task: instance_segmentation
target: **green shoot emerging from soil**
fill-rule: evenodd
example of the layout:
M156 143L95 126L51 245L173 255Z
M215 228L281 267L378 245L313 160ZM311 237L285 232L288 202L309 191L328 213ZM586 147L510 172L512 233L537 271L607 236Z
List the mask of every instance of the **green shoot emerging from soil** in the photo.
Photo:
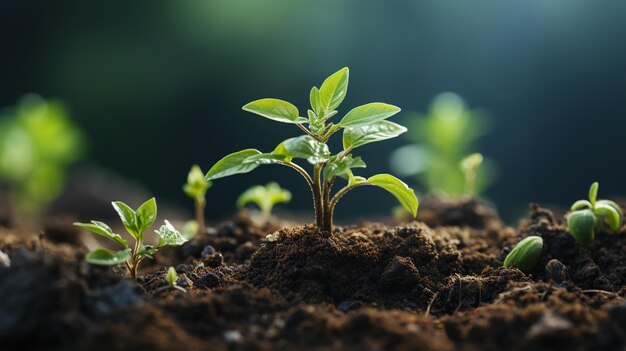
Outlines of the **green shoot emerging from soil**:
M265 222L270 218L273 207L279 203L287 203L291 201L292 195L289 190L282 188L275 182L271 182L264 186L260 185L253 186L240 195L237 201L237 207L241 208L250 203L254 203L261 209L263 222Z
M608 200L597 200L597 195L599 184L594 181L589 190L589 200L580 200L575 202L571 207L571 212L567 218L567 222L570 232L580 246L586 247L595 239L595 231L599 229L609 230L615 232L619 230L622 224L623 212L619 205L612 201Z
M205 176L208 181L238 174L247 173L264 164L278 164L292 168L304 177L312 192L317 226L323 231L332 231L334 209L339 200L349 191L359 186L370 185L381 187L395 196L405 209L415 216L418 208L418 201L413 190L394 176L387 174L381 174L366 178L355 176L351 169L366 167L360 157L353 156L351 152L358 147L371 143L396 137L406 131L405 127L386 120L400 111L398 107L383 103L369 103L352 109L337 123L330 122L331 117L338 113L337 109L346 96L348 86L349 72L348 68L343 68L326 79L319 88L313 87L309 95L311 108L307 112L308 118L302 117L295 105L285 101L269 98L254 101L244 106L244 110L281 123L295 124L305 135L288 139L279 144L272 152L263 153L255 149L247 149L228 155L216 163ZM333 155L327 144L332 135L343 128L343 150ZM331 197L331 191L337 177L345 178L348 183ZM305 159L313 166L311 175L293 159Z
M204 212L206 204L205 196L208 189L212 186L211 182L206 180L202 171L198 165L193 165L188 174L187 183L183 185L183 190L190 198L194 199L197 230L197 234L200 234L206 230L206 226L204 218Z
M473 197L477 195L477 176L478 170L481 165L483 161L483 155L479 153L473 153L464 158L460 163L460 168L464 175L465 181L465 191L466 195Z
M167 271L165 276L165 280L166 280L170 288L179 290L186 293L186 289L178 285L177 286L178 275L175 269L175 268L170 266Z
M526 273L528 273L534 268L538 261L543 247L543 238L536 236L529 236L518 243L505 259L504 263L504 267L514 267Z
M85 255L87 262L99 265L115 265L124 263L132 277L136 278L140 262L146 258L153 259L156 252L161 248L168 246L178 246L184 244L187 240L166 220L164 225L155 231L158 240L156 246L144 245L144 232L153 226L157 216L156 199L152 198L143 204L135 211L122 202L117 201L112 203L125 228L135 241L132 247L118 234L114 233L108 225L102 222L96 221L89 223L73 223L77 226L104 237L122 246L122 250L112 252L103 248L99 248Z

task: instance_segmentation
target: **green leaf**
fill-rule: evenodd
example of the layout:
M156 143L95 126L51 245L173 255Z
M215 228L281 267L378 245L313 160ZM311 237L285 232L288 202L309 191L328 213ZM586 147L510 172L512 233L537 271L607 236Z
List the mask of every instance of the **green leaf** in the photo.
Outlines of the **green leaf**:
M204 174L201 169L198 165L193 165L188 174L187 182L183 187L184 192L190 197L196 199L203 201L207 190L212 186L211 182L206 180Z
M151 245L143 245L138 252L137 255L141 257L146 257L152 259L154 259L154 257L158 249Z
M175 286L178 279L178 275L174 267L169 267L167 272L165 278L167 282L171 287Z
M541 254L543 246L543 238L536 236L529 236L518 243L512 251L507 256L503 263L504 267L513 267L517 268L525 273L529 273L537 263Z
M288 139L284 141L276 147L272 154L277 155L283 155L288 158L300 158L307 159L308 163L315 164L325 162L330 158L330 152L328 146L325 144L316 140L310 136L306 135Z
M316 115L315 117L318 117L323 111L321 110L320 95L319 91L317 87L313 87L310 92L310 96L309 96L311 108ZM317 118L311 118L310 114L309 115L309 116L312 122L313 121Z
M400 108L395 106L383 103L370 103L365 105L359 106L351 110L339 123L343 127L353 127L371 124L377 122L384 120L400 112Z
M171 224L168 220L165 220L165 225L162 225L158 230L154 230L158 238L158 247L169 246L179 246L183 244L188 241L188 240L179 233Z
M578 200L580 201L576 201L571 207L570 210L572 211L576 211L582 209L588 209L592 207L591 203L589 201L585 200Z
M136 216L136 220L140 233L151 227L154 223L156 219L157 215L157 206L155 198L153 197L142 204L137 210L135 214Z
M622 221L621 215L614 207L609 204L598 201L593 209L593 213L597 216L602 218L606 220L609 225L609 227L612 231L616 231L620 229Z
M367 182L373 185L381 187L389 192L399 201L403 208L413 215L414 218L417 214L418 208L418 200L413 190L406 185L405 183L393 176L388 174L378 174L367 179Z
M337 108L345 98L347 92L349 77L349 69L345 67L331 75L324 81L319 90L319 98L321 110L327 113Z
M206 174L206 180L209 181L230 176L236 174L240 174L247 173L257 168L261 164L257 162L246 162L246 159L252 156L263 155L260 151L253 149L248 149L230 154L226 156L216 163Z
M91 252L86 255L85 258L88 263L99 265L115 265L123 263L129 260L132 255L130 249L126 249L114 252L111 252L103 248L99 248Z
M371 143L394 138L407 131L405 127L395 123L387 121L381 121L372 124L346 128L343 134L343 144L344 150L349 150Z
M254 101L247 104L243 107L243 110L253 113L272 120L284 123L299 124L307 122L307 119L300 117L298 109L292 103L277 99L267 98Z
M365 168L366 164L362 161L361 157L352 158L352 155L348 155L337 161L337 156L332 156L324 169L323 173L324 179L329 179L336 176L345 176L348 171L353 168Z
M91 221L91 223L73 223L73 225L78 227L83 228L91 232L105 237L111 240L116 242L125 247L129 247L127 241L122 238L119 234L113 233L112 229L106 224L102 222L96 221Z
M253 186L240 195L237 201L237 207L241 208L250 203L256 203L262 211L267 214L271 213L271 211L274 205L280 203L286 203L290 201L293 195L286 189L281 188L277 183L271 182L264 186L260 185Z
M590 187L589 192L589 200L592 205L592 207L594 206L597 198L597 195L599 186L598 182L594 182Z
M616 202L609 200L600 200L596 201L596 207L597 205L598 204L605 204L610 206L614 208L619 214L622 219L623 217L623 212L621 207Z
M111 203L118 214L124 226L129 233L137 240L141 234L139 227L136 220L136 215L134 210L124 203L120 201L116 201Z
M567 220L567 224L571 234L579 245L586 247L592 242L595 237L594 229L597 221L596 217L590 209L584 209L569 213Z

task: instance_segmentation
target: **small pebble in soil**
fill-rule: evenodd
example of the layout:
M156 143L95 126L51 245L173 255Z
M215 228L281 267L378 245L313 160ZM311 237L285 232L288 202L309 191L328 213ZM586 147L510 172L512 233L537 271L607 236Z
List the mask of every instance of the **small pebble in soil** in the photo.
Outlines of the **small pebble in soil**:
M543 339L552 337L556 337L573 328L573 323L558 314L551 312L547 312L539 320L532 325L526 334L526 338L531 339Z
M10 267L11 263L11 261L8 255L2 251L0 249L0 267Z
M216 251L214 247L210 245L206 245L202 250L201 255L201 257L205 257L203 256L208 255L215 253Z
M207 255L203 257L203 263L209 267L216 268L221 266L223 262L223 255L219 253L212 253L214 254Z
M201 277L196 283L197 285L208 288L213 288L219 285L220 281L220 277L216 274L211 272Z
M555 259L551 259L547 264L545 268L545 274L546 278L554 281L555 283L559 284L565 281L570 281L570 276L569 276L567 267L562 263Z
M228 330L230 331L225 331L223 334L223 338L225 342L230 343L239 343L241 342L243 338L241 334L242 333L237 330Z
M188 277L186 274L181 274L183 275L180 275L176 283L176 285L177 285L184 288L189 288L193 287L193 282Z

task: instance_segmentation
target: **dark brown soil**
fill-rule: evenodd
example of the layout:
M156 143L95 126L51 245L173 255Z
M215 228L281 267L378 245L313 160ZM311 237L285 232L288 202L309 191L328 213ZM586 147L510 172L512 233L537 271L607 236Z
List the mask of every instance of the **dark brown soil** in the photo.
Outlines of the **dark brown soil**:
M626 233L613 234L600 233L588 251L577 247L560 218L535 205L517 230L504 226L494 212L472 199L452 203L432 199L422 206L422 221L388 226L377 224L339 228L330 236L310 226L280 229L269 242L264 237L280 228L276 222L261 229L243 214L197 237L183 247L160 253L154 263L146 266L137 282L124 278L122 270L88 265L81 259L86 251L71 232L64 236L61 224L48 226L46 239L19 239L5 232L0 238L0 249L11 256L11 267L0 267L0 343L2 350L44 349L49 350L520 350L624 350L626 346ZM545 241L540 263L530 275L500 266L513 245L528 235L540 235ZM164 280L165 269L172 264L179 273L178 284L188 292L168 288Z

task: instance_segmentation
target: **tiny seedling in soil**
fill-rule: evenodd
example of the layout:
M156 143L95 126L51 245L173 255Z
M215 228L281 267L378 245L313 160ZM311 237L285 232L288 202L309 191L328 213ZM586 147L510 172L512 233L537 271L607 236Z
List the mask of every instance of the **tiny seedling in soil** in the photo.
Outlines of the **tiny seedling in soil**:
M177 286L178 275L174 267L169 267L166 273L165 278L170 288L179 290L186 293L186 289L178 285Z
M515 267L525 273L529 273L536 265L540 257L543 246L543 238L536 236L529 236L518 243L512 251L507 256L504 261L504 267Z
M316 226L322 230L331 232L333 227L333 213L338 201L349 191L357 187L368 185L381 187L391 193L407 211L416 216L418 208L418 200L413 190L394 176L387 174L380 174L367 178L356 176L351 171L355 168L363 168L367 166L360 158L350 154L353 150L364 145L396 137L405 132L407 128L386 120L400 111L398 107L384 103L370 103L351 109L338 123L330 122L331 118L338 113L337 109L346 96L350 70L344 68L329 76L319 88L313 87L309 94L311 108L307 112L307 118L301 117L297 107L288 102L279 99L267 98L254 101L244 106L244 110L277 122L295 124L305 135L288 139L279 144L272 152L264 153L255 149L247 149L228 155L217 162L206 174L207 181L250 172L261 165L276 164L290 167L302 175L312 191ZM343 150L333 155L327 144L332 135L343 129ZM333 186L337 177L346 178L347 184L331 196ZM313 166L311 175L293 159L305 159Z
M89 223L74 223L75 226L83 228L89 231L102 236L122 246L122 250L112 252L103 248L98 248L86 255L86 261L92 264L103 265L115 265L124 263L132 277L136 278L140 262L146 258L152 259L159 249L169 246L179 246L188 241L167 220L159 229L155 231L158 241L156 246L144 245L144 232L154 225L157 215L156 199L152 198L140 206L136 211L120 201L112 202L114 208L118 214L125 228L135 241L132 247L118 234L114 233L108 225L102 222L96 221Z
M188 174L187 179L187 183L183 185L183 190L190 198L194 199L197 228L197 233L200 234L207 229L206 228L204 217L204 212L206 204L205 196L208 189L212 186L211 182L206 180L201 169L198 165L193 165Z
M464 175L465 181L465 194L472 197L477 195L477 176L479 168L483 162L483 155L479 153L474 153L465 157L460 163L460 168Z
M241 194L237 200L237 207L242 208L249 203L254 203L261 209L262 217L262 221L265 222L270 218L274 205L281 203L287 203L291 201L292 195L290 191L280 187L276 182L271 182L264 186L262 185L257 185L250 188Z
M568 215L567 220L568 227L571 234L579 245L586 247L594 240L596 230L608 230L614 232L618 231L622 224L623 212L619 205L612 201L608 200L597 200L597 195L599 184L594 181L589 190L589 200L580 200L575 202L571 207L572 212Z

